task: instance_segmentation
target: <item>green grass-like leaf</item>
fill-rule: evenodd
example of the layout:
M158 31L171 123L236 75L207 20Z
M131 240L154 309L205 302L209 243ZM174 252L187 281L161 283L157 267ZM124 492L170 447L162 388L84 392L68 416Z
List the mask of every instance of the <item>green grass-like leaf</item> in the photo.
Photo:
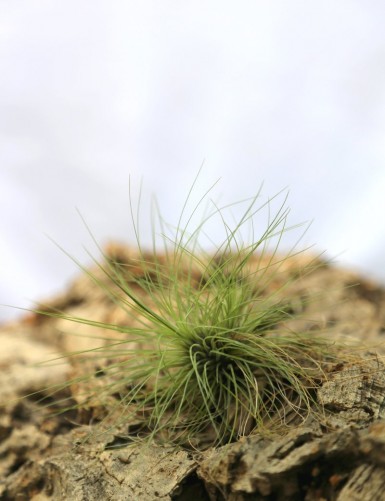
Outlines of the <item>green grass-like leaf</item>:
M99 322L51 311L39 312L100 328L109 332L102 347L93 350L68 354L74 363L90 360L99 364L99 369L90 375L86 372L67 385L87 383L82 406L95 402L106 402L110 418L117 426L139 424L140 433L126 432L133 440L138 437L199 447L228 443L250 433L263 432L303 420L316 409L315 391L324 378L324 368L334 357L333 342L312 331L298 332L291 327L297 316L283 290L292 284L278 281L283 266L298 253L295 248L283 255L278 251L287 226L286 196L274 215L270 214L273 198L258 206L259 195L243 203L245 207L239 219L231 224L227 215L232 206L220 207L211 203L200 222L191 230L192 222L208 193L204 195L183 224L191 191L175 229L166 224L157 211L158 225L153 220L153 243L151 252L143 249L135 210L131 207L138 247L137 254L128 260L104 253L102 262L97 262L98 274L85 270L97 285L135 321L125 325ZM225 238L218 244L211 243L212 250L204 250L200 240L203 235L207 242L206 225L214 220L223 227ZM264 209L267 214L266 227L258 234L254 220ZM301 272L305 275L317 266L317 262L309 262ZM250 242L244 238L245 226L251 235Z

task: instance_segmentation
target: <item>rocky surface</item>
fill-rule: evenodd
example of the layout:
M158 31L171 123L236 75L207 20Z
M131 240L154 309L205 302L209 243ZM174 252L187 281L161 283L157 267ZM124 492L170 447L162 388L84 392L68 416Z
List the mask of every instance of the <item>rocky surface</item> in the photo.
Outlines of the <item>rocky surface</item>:
M359 359L343 360L333 368L328 379L318 391L318 400L324 407L324 418L320 420L309 418L305 423L278 436L251 436L217 449L199 452L149 445L119 443L119 433L115 429L83 441L98 420L98 409L85 409L81 417L76 410L56 415L43 406L35 393L45 388L45 395L55 408L57 396L51 397L49 391L65 381L78 370L62 355L67 352L98 347L106 336L102 328L94 325L74 325L62 318L44 317L34 314L26 315L17 322L2 326L0 333L0 500L69 500L74 501L99 500L188 501L305 500L371 501L384 499L385 478L385 371L381 356L385 322L385 293L380 287L348 271L326 265L319 267L288 289L294 300L304 291L320 292L318 300L308 305L309 313L332 336L350 335L359 345ZM95 322L134 323L87 275L82 274L61 296L48 301L50 311L62 310L65 314L89 318ZM303 256L285 270L287 277L296 273L301 268ZM116 247L109 248L124 255L124 259L130 259L130 250ZM76 388L65 388L62 395L71 391L76 402ZM51 363L39 365L49 359Z

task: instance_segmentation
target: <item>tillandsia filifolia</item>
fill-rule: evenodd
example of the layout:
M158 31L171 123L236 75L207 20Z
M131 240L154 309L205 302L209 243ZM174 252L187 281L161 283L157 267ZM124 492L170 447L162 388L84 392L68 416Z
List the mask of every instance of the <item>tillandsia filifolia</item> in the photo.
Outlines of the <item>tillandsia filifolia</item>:
M131 213L138 248L126 258L112 252L104 252L96 267L97 272L85 270L90 277L131 320L126 323L99 322L49 310L38 312L104 329L103 344L95 349L66 354L75 365L80 361L80 375L67 383L68 388L84 383L82 402L75 405L102 405L108 410L104 421L113 429L115 425L131 440L151 439L161 443L173 443L200 448L225 444L252 433L264 432L304 420L312 412L317 412L316 390L325 378L325 364L333 360L334 343L314 329L294 329L298 313L285 291L298 276L311 272L321 261L309 260L295 277L282 282L279 278L282 270L299 252L295 246L283 254L280 249L281 240L288 230L286 196L283 192L260 204L260 192L253 198L222 207L209 200L209 189L188 214L187 209L198 180L194 181L176 227L166 224L158 212L152 223L152 249L142 247L136 210L131 204ZM207 225L213 221L223 229L224 238L217 244L208 237ZM198 224L191 230L192 222L205 199L208 203ZM260 230L255 220L263 214L265 218L264 227ZM240 218L232 218L233 207L242 208ZM211 244L205 249L201 237ZM272 213L273 201L279 207ZM51 399L57 388L52 388Z

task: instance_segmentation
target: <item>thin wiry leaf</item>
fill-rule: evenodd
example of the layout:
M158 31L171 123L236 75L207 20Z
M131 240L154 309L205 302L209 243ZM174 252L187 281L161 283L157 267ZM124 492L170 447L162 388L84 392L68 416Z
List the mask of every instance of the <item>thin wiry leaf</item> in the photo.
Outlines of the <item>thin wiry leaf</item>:
M296 315L282 293L289 283L272 286L279 276L283 265L299 253L295 247L283 255L278 252L283 236L291 228L287 224L286 196L273 216L270 211L271 199L258 206L259 194L246 202L246 207L238 220L231 224L226 215L230 206L220 207L213 202L195 229L189 227L210 190L206 192L183 222L192 193L191 188L175 230L159 215L157 219L162 233L159 237L153 216L153 252L144 251L141 241L138 215L130 204L138 247L138 255L127 263L106 253L97 268L104 278L84 269L97 287L101 287L112 301L135 319L137 326L110 324L55 311L39 312L118 333L118 337L93 350L73 352L65 354L75 363L84 357L94 361L100 359L101 369L68 382L69 387L86 381L85 399L79 406L106 402L110 417L114 416L116 426L126 425L128 438L138 438L130 431L132 423L142 423L140 437L201 447L224 444L249 433L260 432L274 425L286 426L293 416L303 420L316 407L315 390L323 380L325 364L334 359L333 343L311 331L296 332L290 326ZM205 250L199 241L207 223L215 218L223 226L225 238L209 251ZM267 208L267 226L258 233L253 218ZM245 225L249 226L253 241L246 242L243 234ZM301 273L310 272L316 264L310 262Z

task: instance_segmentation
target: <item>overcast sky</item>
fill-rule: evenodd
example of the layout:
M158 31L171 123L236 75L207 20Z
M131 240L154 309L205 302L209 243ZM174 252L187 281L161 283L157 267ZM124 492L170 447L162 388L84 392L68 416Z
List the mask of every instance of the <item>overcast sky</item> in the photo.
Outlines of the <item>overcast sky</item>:
M53 0L0 0L0 303L25 306L62 288L78 272L72 262L48 239L47 235L77 258L86 260L83 248L90 240L75 208L79 208L98 241L119 240L134 241L129 225L128 185L130 176L135 196L143 179L142 224L146 228L151 193L155 193L167 221L175 223L192 181L204 161L195 197L221 177L214 194L228 203L255 194L264 181L263 196L271 196L284 187L290 188L291 223L314 220L305 240L338 259L341 265L353 266L385 282L385 2L349 0L207 1ZM9 318L16 313L7 307L0 308L0 319Z

